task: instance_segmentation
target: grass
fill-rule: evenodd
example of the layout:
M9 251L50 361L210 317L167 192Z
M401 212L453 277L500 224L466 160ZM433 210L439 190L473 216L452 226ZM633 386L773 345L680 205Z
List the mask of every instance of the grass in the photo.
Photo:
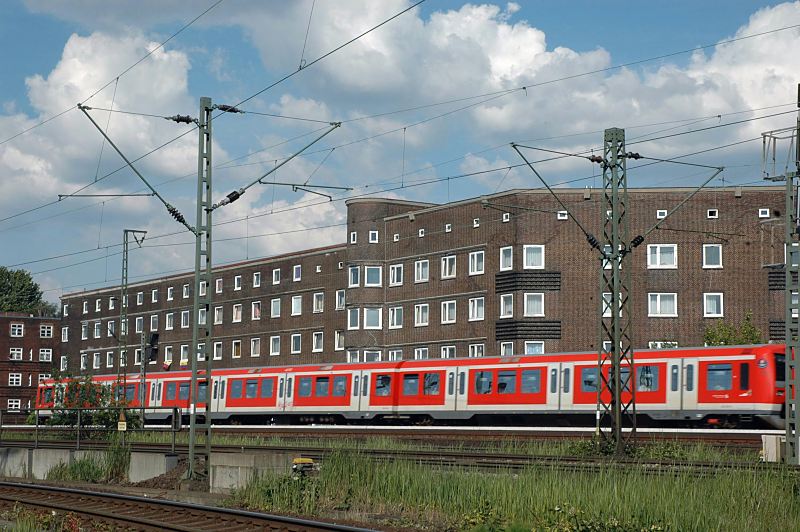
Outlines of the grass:
M130 446L114 441L110 447L104 452L100 459L89 455L69 463L60 463L50 469L46 475L46 480L88 482L95 483L117 481L126 479L130 462Z
M520 473L502 472L491 474L449 469L441 470L400 461L376 464L357 453L338 451L325 460L318 475L297 480L287 476L267 473L231 495L230 504L263 511L298 514L323 518L346 518L377 526L433 530L673 530L748 531L789 529L800 521L797 477L783 469L766 471L728 470L703 478L682 474L671 476L647 475L639 470L592 473L572 473L546 468L533 468Z

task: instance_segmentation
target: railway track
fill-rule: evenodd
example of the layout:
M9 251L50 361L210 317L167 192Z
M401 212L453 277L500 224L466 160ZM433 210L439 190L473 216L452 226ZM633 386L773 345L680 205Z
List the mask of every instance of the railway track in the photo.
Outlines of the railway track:
M223 530L230 532L257 530L291 532L309 531L314 532L330 531L369 532L367 529L259 513L157 499L151 499L133 496L41 485L0 482L0 506L10 508L17 504L50 512L71 513L81 518L84 523L96 524L103 523L116 530L197 532L207 530Z

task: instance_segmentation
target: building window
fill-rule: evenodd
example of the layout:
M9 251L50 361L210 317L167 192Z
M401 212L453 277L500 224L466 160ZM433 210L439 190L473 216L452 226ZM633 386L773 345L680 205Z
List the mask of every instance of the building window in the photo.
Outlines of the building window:
M21 408L21 399L8 399L7 402L7 409L10 411L19 411Z
M69 306L68 304L64 304L63 306L62 304L62 315L63 317L67 317L69 315L68 310L69 310Z
M83 301L82 306L82 310L83 314L87 314L88 312L88 301Z
M440 351L440 356L442 359L451 358L456 358L456 349L454 345L450 345L448 346L441 346Z
M223 278L219 278L215 280L215 293L220 294L223 292Z
M270 356L276 356L280 355L280 336L270 336Z
M320 313L324 311L324 292L313 293L313 302L312 309L313 313Z
M667 214L667 210L665 209L658 209L656 212L656 219L662 219L666 218Z
M167 301L173 301L174 297L174 287L171 286L167 288Z
M322 331L317 331L312 334L312 352L323 352L323 341L324 337Z
M214 342L213 353L212 351L211 357L215 360L222 360L222 342ZM181 358L183 358L183 352L181 349ZM186 359L188 361L188 353ZM185 363L182 360L181 363Z
M64 342L68 342L69 332L69 328L65 326L61 328L61 341Z
M703 293L704 309L704 317L724 317L724 308L723 293Z
M157 331L158 329L158 315L151 315L150 320L150 331Z
M198 324L201 325L206 325L207 321L207 310L204 308L199 308L198 311Z
M321 273L322 271L322 266L320 265L316 265L315 268L315 272L317 273Z
M365 350L363 354L364 355L363 360L365 362L381 362L381 351L369 350Z
M504 271L513 269L513 247L508 246L500 248L500 271Z
M513 351L513 342L501 342L500 349L500 355L503 356L513 356L514 352Z
M22 382L22 374L20 373L9 373L8 381L8 385L10 386L14 386L16 387L21 386Z
M513 317L513 294L502 294L500 297L500 318L509 318Z
M348 287L358 287L360 284L360 266L348 266Z
M9 359L13 361L21 361L22 359L23 353L23 349L21 348L10 348Z
M10 323L10 337L24 337L24 324L20 323Z
M60 359L60 371L66 371L68 368L68 357L66 356L61 356Z
M673 269L677 268L677 244L654 244L652 245L648 245L648 268L653 269Z
M169 345L164 347L164 363L168 365L172 363L173 359L173 346Z
M357 232L355 231L351 231L350 234L350 244L356 244L357 242Z
M425 260L419 260L415 262L415 283L427 282L429 279L429 262L426 258Z
M88 323L82 323L81 326L81 339L84 340L88 339ZM14 336L13 333L12 336Z
M242 304L234 304L232 307L232 323L238 323L242 321Z
M81 370L87 370L88 368L88 354L85 353L80 355L80 366Z
M671 349L678 348L678 343L673 341L652 341L648 342L648 349Z
M450 324L456 322L456 301L453 300L449 301L443 301L441 304L441 324Z
M334 350L339 351L344 350L344 332L336 329L335 333L335 337Z
M251 320L261 320L261 301L252 301L251 304Z
M124 337L128 335L128 319L126 318L121 320L120 325L120 335Z
M484 344L469 344L469 357L484 357Z
M502 221L503 223L507 223L509 222L511 218L511 214L507 212L506 212L502 214Z
M723 267L722 260L722 244L703 244L703 268L708 269L718 269Z
M143 317L137 317L135 321L135 333L142 333L144 329L143 328Z
M677 317L677 293L649 293L648 296L649 300L648 313L649 317Z
M232 358L241 358L241 340L233 340L232 343Z
M182 298L187 299L185 298L189 298L189 294L190 290L188 282L187 284L182 284Z
M382 308L364 308L364 318L363 329L382 329Z
M414 353L414 359L417 360L427 360L429 357L429 351L427 347L422 347L420 348L415 348Z
M389 329L397 329L402 328L403 324L403 307L389 307Z
M569 216L568 211L566 211L560 210L562 211L557 211L557 220L563 221L569 219Z
M364 287L380 287L382 283L382 266L365 266L365 278Z
M53 336L53 325L40 325L40 338L52 338Z
M214 309L214 323L215 325L222 324L223 322L223 306L216 306Z
M450 233L452 230L452 224L448 223L447 222L444 226L445 233Z
M523 245L523 256L524 260L523 269L543 269L545 265L545 249L543 245Z
M111 320L107 322L107 337L115 337L115 324L117 323L113 320Z
M110 310L114 310L116 305L116 297L113 297L113 296L109 298L108 303L108 309Z
M156 289L152 289L151 292L151 303L156 303L158 300L158 290Z
M718 209L708 209L707 212L707 218L710 219L718 219L719 215L719 213Z
M273 269L272 272L272 284L277 286L280 282L280 269Z
M173 312L169 312L165 314L165 330L172 330L174 327L174 314Z
M422 228L418 230L418 237L421 238L425 236L425 230L426 229Z
M93 369L99 369L101 366L102 361L101 357L101 353L98 352L93 354ZM137 351L141 357L141 350L137 350Z
M292 296L291 303L291 315L294 316L301 315L302 311L302 295L298 295L296 296Z
M137 306L143 304L143 292L138 292L136 302L137 300Z
M415 305L415 323L414 321L416 327L423 326L428 326L429 322L429 306L426 302L425 304L419 304Z
M184 311L182 311L181 316L181 328L188 328L189 326L190 318L190 314L188 310Z
M352 308L348 310L348 330L356 330L359 328L359 324L360 312L358 308Z
M400 237L399 233L395 233L393 236L393 242L399 242L400 238Z
M370 230L369 233L369 243L378 243L379 241L379 232L375 230Z
M544 306L544 293L524 293L524 316L531 317L539 317L545 315Z
M293 268L293 281L296 282L302 281L301 280L302 266L300 265L294 265Z
M456 255L449 255L441 258L441 270L440 277L441 279L452 278L456 276Z
M109 350L106 354L106 367L108 368L112 368L114 364L114 352Z
M539 355L544 354L544 341L525 341L524 343L525 355Z
M297 333L291 335L291 347L290 354L299 354L301 351L301 334Z
M602 317L607 318L612 317L612 295L609 291L609 293L603 293L602 296L603 301L602 312ZM621 305L618 305L618 312L620 317L622 316L622 312ZM621 293L620 295L620 302L621 300Z
M100 312L102 307L102 300L99 298L98 297L95 301L95 312Z
M469 253L469 275L476 275L483 274L485 270L484 260L485 252L483 251L477 251Z
M271 318L279 318L281 313L281 302L280 298L272 298L271 301Z
M768 208L759 208L758 211L758 217L761 218L769 218L770 216L770 209Z
M238 291L242 289L242 276L237 274L234 278L234 291Z
M254 288L257 288L261 286L261 273L259 272L255 272L254 271L253 276L252 284Z
M398 349L388 350L387 360L390 361L401 361L403 358L402 350Z
M345 307L345 289L341 289L336 291L336 310L343 310Z
M485 302L484 297L479 297L475 298L469 298L469 312L468 321L481 321L484 319L485 311Z
M403 283L403 264L395 264L390 266L390 275L389 286L401 286Z

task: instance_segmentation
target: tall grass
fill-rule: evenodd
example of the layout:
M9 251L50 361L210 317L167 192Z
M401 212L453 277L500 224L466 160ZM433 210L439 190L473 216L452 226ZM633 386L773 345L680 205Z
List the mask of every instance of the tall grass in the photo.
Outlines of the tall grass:
M126 480L130 461L130 446L121 444L115 440L110 447L99 458L89 455L67 464L62 462L51 468L46 475L46 480L70 481L89 482L94 483L118 481Z
M686 474L658 476L646 474L637 468L629 471L610 470L598 473L566 472L548 468L533 468L520 472L477 473L465 470L443 470L400 461L376 464L357 453L337 451L324 461L319 475L298 480L274 474L266 474L233 493L230 503L252 509L325 517L344 514L351 519L404 528L501 530L514 524L534 529L581 530L639 530L646 529L743 531L788 529L800 522L800 503L797 498L798 478L786 470L727 470L702 478Z

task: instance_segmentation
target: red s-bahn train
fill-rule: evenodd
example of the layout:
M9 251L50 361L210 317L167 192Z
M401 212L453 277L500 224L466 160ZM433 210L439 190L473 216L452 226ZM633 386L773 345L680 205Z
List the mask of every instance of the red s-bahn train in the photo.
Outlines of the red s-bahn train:
M259 367L213 370L210 385L201 377L195 402L203 413L209 394L211 420L250 423L371 422L526 423L595 418L598 381L597 354L593 352L519 356L416 360L386 362ZM622 367L622 380L634 379L637 413L643 421L739 426L760 423L782 428L785 385L785 346L781 344L667 349L636 351L634 369ZM149 420L165 419L171 410L153 407L178 407L187 415L191 404L188 370L147 373L144 411ZM51 380L39 384L36 403L43 416L61 401L59 386ZM127 374L124 393L130 406L140 407L139 374ZM116 376L94 376L96 382L115 387ZM601 368L607 377L610 366Z

